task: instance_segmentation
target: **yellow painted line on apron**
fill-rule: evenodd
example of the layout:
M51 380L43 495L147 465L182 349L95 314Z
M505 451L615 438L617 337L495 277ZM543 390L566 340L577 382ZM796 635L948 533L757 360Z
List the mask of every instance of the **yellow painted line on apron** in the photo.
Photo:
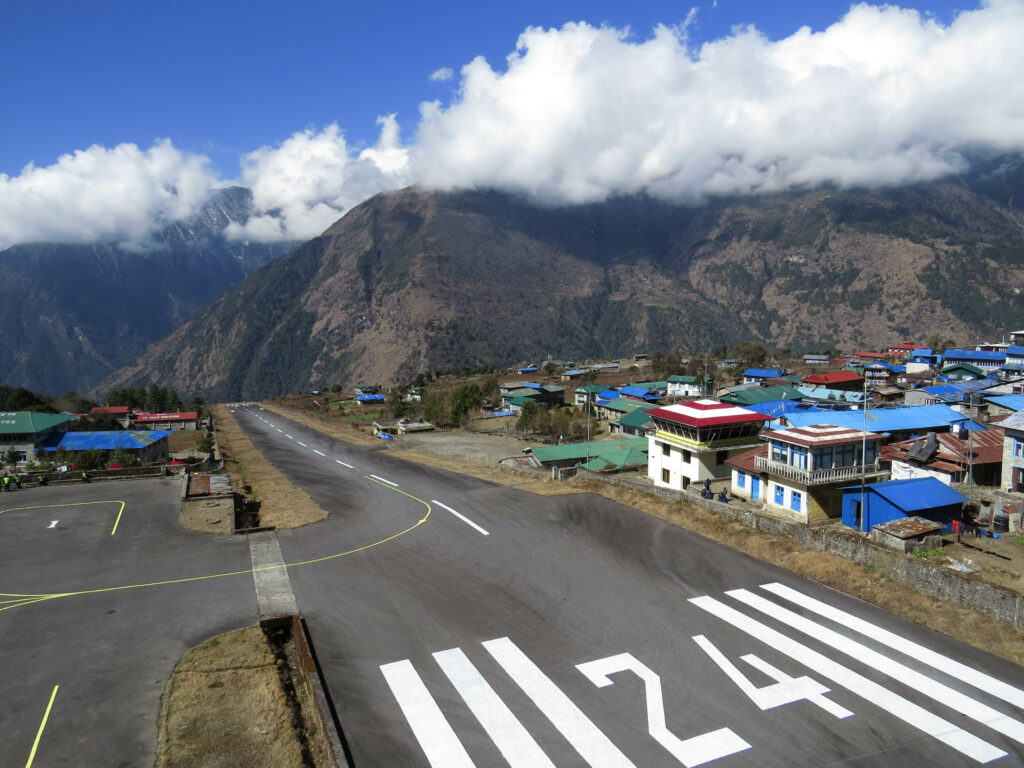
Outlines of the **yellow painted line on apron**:
M411 494L365 476L370 482L374 482L382 487L405 496L427 507L426 514L412 525L405 529L388 537L357 548L304 561L222 573L173 579L144 583L47 594L26 594L0 593L0 598L18 598L14 600L0 600L0 604L9 603L5 605L0 605L0 612L33 603L60 598L188 583L244 575L283 568L293 568L320 563L366 551L395 540L411 532L426 522L431 514L432 508L429 503Z
M70 507L101 504L120 504L120 508L116 518L115 523L111 531L111 535L115 534L126 504L123 500L105 500L101 501L70 503L46 505L41 505L21 507L4 509L0 510L0 514L12 511L21 511L37 509L48 509L64 507Z
M30 752L25 768L31 768L34 761L41 738L49 717L60 685L55 685L53 689L48 703Z

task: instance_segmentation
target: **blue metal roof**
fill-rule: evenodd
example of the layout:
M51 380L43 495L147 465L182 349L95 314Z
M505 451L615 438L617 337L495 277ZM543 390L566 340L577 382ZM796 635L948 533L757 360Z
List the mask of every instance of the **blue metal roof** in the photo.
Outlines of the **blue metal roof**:
M892 432L917 431L924 432L930 429L945 428L955 424L964 424L969 431L983 431L984 427L966 419L963 415L944 404L935 405L886 407L866 410L862 409L847 411L829 411L827 421L823 421L820 414L814 413L795 412L786 414L787 419L794 428L824 423L855 429L863 429L866 419L868 432ZM783 427L772 421L770 428L778 429Z
M823 412L823 409L813 406L807 406L796 400L778 400L747 404L742 405L744 409L772 417L776 417L797 411L804 413L813 412Z
M839 390L827 388L803 386L796 387L800 393L806 397L817 399L828 399L846 402L860 402L864 400L864 393L861 391L853 391Z
M995 361L1004 361L1007 353L996 351L966 350L956 349L952 349L944 351L944 358L948 361L949 359L964 360Z
M100 431L68 432L61 435L59 441L44 446L44 450L52 452L61 449L69 451L96 450L113 450L119 448L134 450L142 449L172 434L172 430L130 431L118 430L114 431Z
M646 397L652 391L649 389L644 387L634 386L624 386L619 389L620 394L626 396L642 398Z
M533 372L538 370L536 366L529 366L525 367L519 368L516 370L521 373L528 372Z
M774 378L780 378L784 375L784 371L780 369L770 369L748 368L741 374L745 377Z
M607 389L597 395L598 400L608 401L613 400L619 397L621 395L617 390Z
M367 394L357 396L356 400L359 402L369 402L384 401L387 397L383 394Z
M989 402L995 404L1000 407L1010 409L1016 412L1024 409L1024 394L1006 394L997 396L988 396L983 399Z
M581 375L585 372L584 371L579 369L574 369L566 371L564 375L572 376L573 375Z
M943 385L938 385L929 387L925 387L922 391L927 392L943 400L954 402L958 402L962 400L966 394L977 390L989 388L994 385L991 380L984 379L951 382Z
M1009 345L1005 351L1007 355L1024 356L1024 346L1016 345Z
M960 504L967 501L967 497L933 477L885 481L866 485L865 490L876 493L901 510L909 513ZM842 490L859 489L860 486L850 486Z
M543 385L539 383L533 382L525 382L520 385L520 389L521 388L543 389Z

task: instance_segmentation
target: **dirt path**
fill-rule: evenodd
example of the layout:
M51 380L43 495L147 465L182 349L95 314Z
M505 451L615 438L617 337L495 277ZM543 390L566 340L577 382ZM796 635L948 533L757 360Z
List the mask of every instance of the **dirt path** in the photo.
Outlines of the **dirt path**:
M244 489L249 500L259 505L259 524L284 529L298 527L325 519L328 514L318 506L309 495L297 488L289 481L265 458L240 429L226 407L219 405L214 407L213 414L217 430L217 441L225 462L225 471L231 475L233 488Z

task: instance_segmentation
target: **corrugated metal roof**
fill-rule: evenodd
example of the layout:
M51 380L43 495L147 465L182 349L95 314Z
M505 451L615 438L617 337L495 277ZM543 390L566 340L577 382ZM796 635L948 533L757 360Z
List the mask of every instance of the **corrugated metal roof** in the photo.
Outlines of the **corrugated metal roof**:
M51 414L27 411L18 411L14 412L0 412L0 434L33 434L45 431L74 420L76 416L68 414Z
M53 451L60 449L71 451L92 450L114 450L118 448L124 448L130 450L138 450L164 439L173 432L169 430L131 431L124 430L110 431L68 432L61 435L61 439L55 443L46 445L44 450Z
M1020 394L1007 394L1009 395L989 396L985 396L985 400L1000 407L1009 409L1015 411L1019 411L1024 409L1024 395Z
M609 457L613 462L616 456L622 457L623 452L631 449L641 451L646 454L647 442L647 437L616 439L591 441L589 445L589 457ZM587 442L549 446L540 446L532 448L532 453L541 463L554 462L562 462L572 460L585 460L588 456L588 446Z
M642 408L638 408L622 417L618 421L619 425L640 429L652 421L646 410Z
M948 349L943 354L944 359L989 361L1004 361L1007 353L1000 351L964 350L960 349Z
M866 490L879 495L900 509L909 512L961 504L968 500L961 493L932 477L885 481L867 485Z
M718 398L723 402L744 406L759 402L777 401L789 399L798 401L804 397L800 390L790 385L781 385L768 387L754 387L737 391L732 391Z
M746 377L769 378L777 378L782 377L785 373L783 369L771 368L773 369L748 368L743 372L742 376Z
M929 429L947 428L954 424L965 423L968 430L983 430L984 428L969 420L965 422L965 417L945 404L935 404L920 406L905 406L873 408L867 410L867 427L870 431L881 432L925 431ZM830 411L827 423L854 428L863 428L865 421L865 410L860 409L851 411ZM784 416L794 426L804 426L822 422L821 413L792 412Z

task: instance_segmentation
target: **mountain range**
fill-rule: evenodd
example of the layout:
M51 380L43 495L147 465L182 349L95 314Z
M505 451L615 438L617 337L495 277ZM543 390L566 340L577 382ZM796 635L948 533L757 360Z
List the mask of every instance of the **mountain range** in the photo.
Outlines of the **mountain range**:
M1024 318L1024 216L1016 205L1024 196L1024 163L1019 155L974 156L969 172L928 183L867 189L826 187L675 203L640 195L575 206L542 206L508 193L490 190L431 192L413 188L376 196L355 207L322 234L262 267L221 294L131 364L104 379L99 388L153 382L216 399L256 398L333 383L404 383L417 372L552 358L578 360L662 349L693 353L717 352L745 340L759 340L795 351L876 348L908 337L937 346L998 335Z
M251 192L239 186L219 190L191 219L166 224L142 244L128 246L111 241L86 244L32 243L15 245L0 252L0 322L6 343L0 345L0 383L58 395L73 389L83 393L140 355L149 345L167 336L210 300L264 264L286 253L295 243L271 244L228 240L221 234L230 221L244 223L252 207Z

